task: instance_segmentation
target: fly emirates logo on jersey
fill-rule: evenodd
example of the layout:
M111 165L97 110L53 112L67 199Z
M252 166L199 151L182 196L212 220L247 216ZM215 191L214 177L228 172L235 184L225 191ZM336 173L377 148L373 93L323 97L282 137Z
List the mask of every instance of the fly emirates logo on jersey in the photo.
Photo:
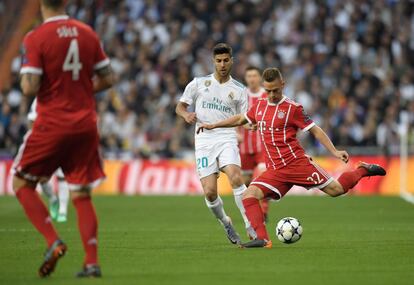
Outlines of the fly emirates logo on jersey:
M203 100L202 104L202 108L205 109L215 110L220 111L226 113L233 114L233 112L232 108L228 106L221 100L214 96L212 101Z

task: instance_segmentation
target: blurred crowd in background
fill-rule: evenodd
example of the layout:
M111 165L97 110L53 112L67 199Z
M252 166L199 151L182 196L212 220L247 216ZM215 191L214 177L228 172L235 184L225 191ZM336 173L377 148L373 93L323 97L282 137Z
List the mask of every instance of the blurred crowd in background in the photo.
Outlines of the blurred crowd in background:
M403 125L408 124L410 145L414 146L414 2L390 0L302 0L243 0L178 1L132 0L117 1L69 0L68 14L91 25L100 36L117 78L117 83L112 90L97 94L97 106L103 151L106 158L161 157L187 158L192 154L194 129L174 114L175 106L185 87L193 78L213 72L212 47L219 42L228 42L234 49L233 77L242 81L245 68L252 65L262 68L273 66L281 68L286 81L285 94L301 103L314 120L326 131L336 145L345 146L363 154L376 153L391 155L399 152L399 131ZM0 117L0 148L7 149L12 156L21 142L27 125L26 115L30 99L23 98L18 86L19 58L12 64L15 75L13 89L2 91ZM306 134L302 139L304 145L312 154L320 154L324 149Z

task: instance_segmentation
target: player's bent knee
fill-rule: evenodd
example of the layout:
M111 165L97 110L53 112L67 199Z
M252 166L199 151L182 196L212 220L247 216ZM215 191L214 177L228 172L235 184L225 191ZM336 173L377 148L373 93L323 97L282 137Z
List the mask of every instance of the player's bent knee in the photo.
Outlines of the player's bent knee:
M263 199L264 196L262 191L257 187L252 185L253 186L249 186L245 192L243 194L243 199L254 198L255 198L259 200Z
M322 190L330 196L333 197L337 197L343 195L345 192L341 184L340 184L336 181L334 181L331 183L326 187Z
M90 197L91 195L91 189L89 187L85 187L78 190L71 191L71 196L72 200L83 197Z
M14 175L12 181L12 187L14 192L16 192L23 187L26 187L35 188L37 183L35 182L29 181L18 176Z
M229 176L230 182L233 188L236 187L238 187L244 184L242 175L239 173L235 174L233 174L230 178Z

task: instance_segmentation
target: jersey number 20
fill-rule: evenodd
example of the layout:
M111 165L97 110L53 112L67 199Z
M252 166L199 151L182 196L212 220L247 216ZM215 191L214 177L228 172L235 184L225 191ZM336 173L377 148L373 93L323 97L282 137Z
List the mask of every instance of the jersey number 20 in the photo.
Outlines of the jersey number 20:
M76 81L79 80L79 75L80 71L82 68L82 64L79 59L79 50L78 43L77 39L72 39L68 50L66 56L63 66L63 71L68 71L72 72L72 80Z

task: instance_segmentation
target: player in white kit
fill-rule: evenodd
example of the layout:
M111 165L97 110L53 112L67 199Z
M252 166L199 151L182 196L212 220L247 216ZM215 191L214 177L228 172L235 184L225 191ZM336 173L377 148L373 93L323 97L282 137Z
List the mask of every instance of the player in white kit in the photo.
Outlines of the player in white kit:
M58 180L58 196L53 192L52 187L49 181L41 182L40 184L43 194L48 198L49 206L50 217L58 222L67 222L67 213L69 198L69 189L64 177L63 171L59 168L55 173ZM35 98L30 108L30 112L28 114L28 120L30 123L30 129L37 118L36 105L37 107L37 99Z
M229 240L234 244L239 243L240 239L232 224L231 220L224 211L223 202L217 191L217 181L219 172L223 171L227 175L232 186L235 200L243 218L247 232L251 235L256 234L251 229L250 224L246 216L242 201L242 195L246 189L242 179L240 158L237 137L237 132L235 128L221 128L195 135L195 154L198 174L204 191L207 206L223 226ZM228 118L237 114L244 113L248 108L247 91L244 85L233 79L230 75L233 62L231 47L221 42L213 48L213 58L215 66L215 73L206 76L194 78L187 86L176 108L176 113L185 119L187 123L199 125L205 123L210 123ZM186 109L190 106L194 106L196 111L190 112Z

